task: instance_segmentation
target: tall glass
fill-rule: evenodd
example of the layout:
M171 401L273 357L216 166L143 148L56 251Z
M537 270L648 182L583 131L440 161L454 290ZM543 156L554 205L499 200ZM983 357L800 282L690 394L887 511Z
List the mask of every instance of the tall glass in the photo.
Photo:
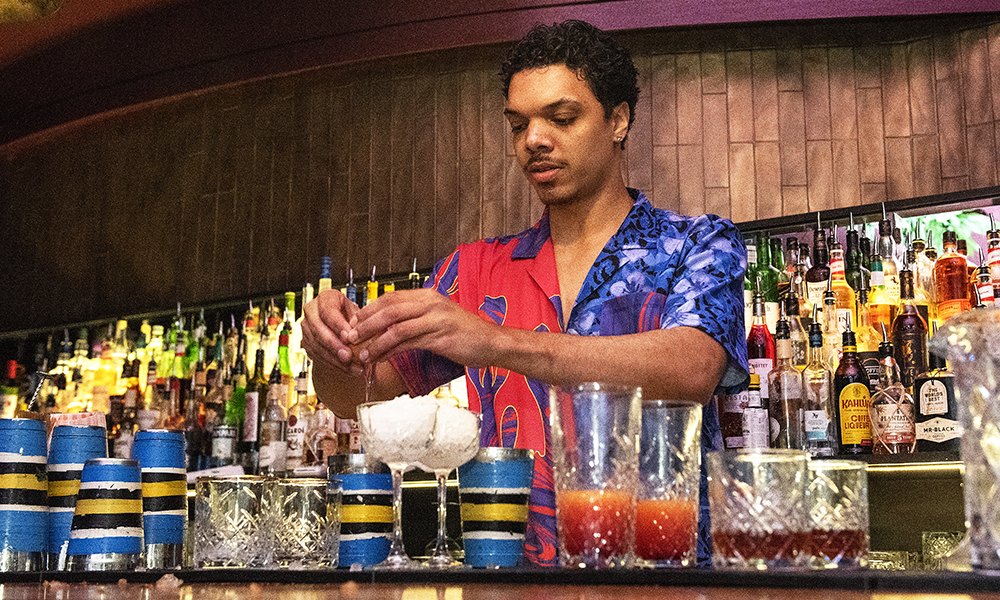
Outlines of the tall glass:
M450 472L474 458L480 449L480 414L453 405L446 401L439 401L433 442L419 462L419 467L427 472L435 474L437 482L437 506L438 526L435 547L426 565L432 568L445 568L459 565L448 549L446 521L447 513L447 477Z
M399 398L390 401L365 403L358 406L357 411L362 441L367 453L389 466L392 475L393 497L393 526L388 557L373 568L380 569L411 569L419 567L420 563L409 558L405 550L402 537L402 477L405 470L414 466L426 453L432 441L436 423L437 401L432 398Z
M593 569L631 567L634 563L636 492L638 485L638 456L641 393L639 389L598 383L581 383L550 387L550 411L557 525L561 566Z

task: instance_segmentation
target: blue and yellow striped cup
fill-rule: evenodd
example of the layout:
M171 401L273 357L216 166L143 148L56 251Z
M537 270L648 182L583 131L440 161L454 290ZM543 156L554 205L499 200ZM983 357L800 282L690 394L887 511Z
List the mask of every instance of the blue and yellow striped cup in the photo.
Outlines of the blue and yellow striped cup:
M464 565L474 567L509 567L518 565L523 557L524 543L528 513L528 504L534 469L533 452L527 449L488 447L481 449L475 458L458 468L461 517L465 557Z
M38 420L23 419L0 419L0 572L43 570L45 566L47 542L48 520L46 465L46 431L44 423Z
M103 458L88 460L83 468L76 502L67 554L67 569L75 571L131 570L140 565L143 548L142 491L140 467L136 460Z

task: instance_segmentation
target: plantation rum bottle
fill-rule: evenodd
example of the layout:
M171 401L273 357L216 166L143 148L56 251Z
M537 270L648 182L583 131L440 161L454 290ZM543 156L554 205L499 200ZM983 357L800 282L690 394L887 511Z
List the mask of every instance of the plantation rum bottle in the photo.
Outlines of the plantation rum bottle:
M945 360L931 353L928 362L929 366L927 371L917 376L914 385L914 399L916 411L916 451L945 451L958 452L960 444L960 430L958 422L958 412L954 384L954 375L947 367Z
M909 390L913 389L913 382L917 375L926 371L928 328L926 322L919 312L913 298L913 273L907 269L901 272L901 307L893 322L892 333L892 338L896 353L895 360L899 367L903 386Z
M809 329L809 360L802 374L803 410L803 447L814 457L828 457L834 455L836 447L835 413L832 398L832 380L831 373L824 360L823 347L823 335L820 323L815 318Z
M869 416L870 396L869 378L856 353L856 339L853 331L845 331L843 335L843 356L833 378L835 416L838 432L837 454L848 455L872 454L872 436Z
M968 270L966 258L958 253L956 236L954 231L945 231L943 235L943 253L935 261L934 274L938 313L938 319L942 322L959 313L971 308L968 287Z
M790 322L784 317L779 320L775 335L776 355L774 367L768 375L767 384L769 391L769 399L767 409L770 425L770 446L777 448L802 449L802 372L794 366L792 357L793 351L790 336Z
M871 398L869 413L872 431L873 454L905 454L914 452L916 446L914 404L913 399L901 382L892 344L887 339L880 344L879 351L880 362L878 384Z

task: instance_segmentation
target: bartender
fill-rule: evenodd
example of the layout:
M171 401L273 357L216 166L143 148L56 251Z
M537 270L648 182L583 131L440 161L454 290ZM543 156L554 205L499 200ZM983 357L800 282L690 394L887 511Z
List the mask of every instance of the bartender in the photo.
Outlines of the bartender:
M702 452L721 448L717 409L711 395L734 392L748 382L742 293L747 252L733 223L713 215L687 217L654 207L642 192L627 187L623 178L624 151L638 99L637 72L628 51L602 30L582 21L568 21L550 26L536 26L508 52L501 69L507 122L519 164L545 210L536 225L516 235L461 245L436 266L424 289L389 293L360 309L335 290L325 291L304 308L303 345L314 362L314 383L319 398L338 415L352 415L365 396L365 365L374 365L371 400L423 395L464 373L467 379L470 409L482 412L482 445L533 448L536 458L525 546L526 559L539 566L558 566L547 385L591 381L642 387L644 397L691 399L704 404ZM711 555L705 477L703 469L699 526L698 564L707 564Z

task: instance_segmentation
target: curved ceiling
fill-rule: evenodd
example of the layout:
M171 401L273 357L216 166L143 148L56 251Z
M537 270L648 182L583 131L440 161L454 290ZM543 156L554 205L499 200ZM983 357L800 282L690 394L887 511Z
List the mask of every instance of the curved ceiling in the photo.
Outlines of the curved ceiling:
M379 2L356 0L214 0L66 0L61 9L39 21L0 25L0 146L48 128L107 111L206 88L312 68L443 49L499 43L515 39L533 24L580 17L608 30L769 21L984 12L997 11L996 0L845 0L835 3L818 3L813 0L492 0L390 0Z

